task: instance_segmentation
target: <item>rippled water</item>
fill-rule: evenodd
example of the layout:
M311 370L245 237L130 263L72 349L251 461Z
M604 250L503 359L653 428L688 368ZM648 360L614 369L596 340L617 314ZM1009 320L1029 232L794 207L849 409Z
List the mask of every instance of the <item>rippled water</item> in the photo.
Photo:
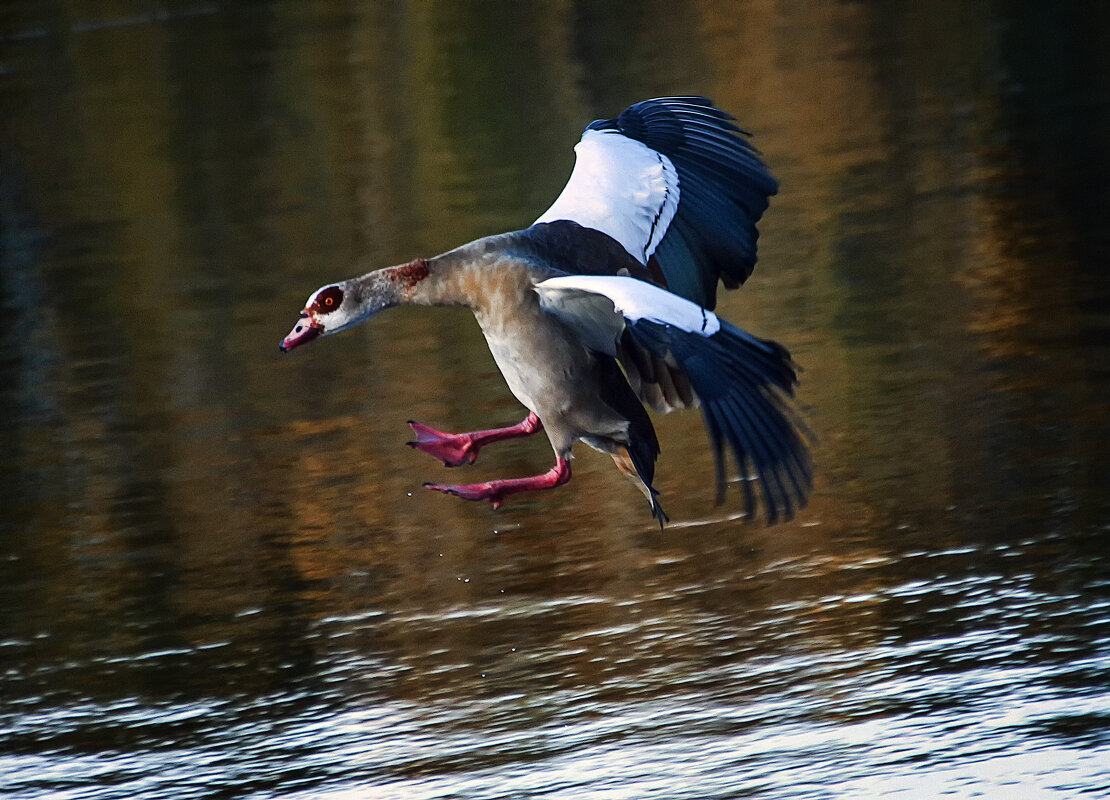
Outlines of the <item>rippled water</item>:
M0 18L0 358L5 475L0 496L0 796L20 798L551 798L1102 797L1110 788L1110 423L1108 16L1102 5L684 3L593 4L121 3L91 7L12 2ZM451 430L515 422L521 417L467 314L407 309L284 358L275 349L308 292L324 282L529 223L559 192L582 124L648 95L695 91L711 95L750 128L783 187L762 227L760 264L750 284L721 303L724 316L788 345L804 368L801 405L817 436L818 487L809 509L772 529L712 506L712 464L697 414L656 419L663 448L658 482L675 523L660 534L642 500L604 458L580 452L573 482L553 493L515 498L498 512L419 489L451 472L403 446L409 417ZM550 465L545 441L490 447L468 476L534 474Z

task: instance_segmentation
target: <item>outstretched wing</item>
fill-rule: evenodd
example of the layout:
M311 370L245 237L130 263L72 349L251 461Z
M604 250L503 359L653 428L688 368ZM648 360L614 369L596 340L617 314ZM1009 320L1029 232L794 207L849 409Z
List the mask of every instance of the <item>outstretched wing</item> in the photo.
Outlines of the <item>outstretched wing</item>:
M731 450L740 468L746 511L753 516L758 502L751 482L758 482L763 505L769 521L789 517L804 504L812 486L812 465L800 426L790 403L797 381L795 367L786 349L774 342L759 339L726 322L696 304L643 281L620 276L560 276L535 285L543 309L562 320L589 347L611 355L620 355L627 342L673 367L672 372L684 380L699 399L717 463L718 503L724 499L726 480L726 449Z
M627 108L615 119L591 122L576 148L576 164L564 191L529 231L541 238L555 235L558 225L545 229L544 224L568 221L607 234L670 291L711 310L715 305L717 280L734 289L750 275L756 262L757 223L778 185L733 120L704 97L672 97L643 101Z
M724 321L720 331L709 338L647 319L629 324L631 337L658 357L672 356L685 372L698 395L717 463L717 502L725 497L726 473L726 448L732 451L740 471L746 511L753 516L757 504L751 481L757 481L768 522L791 518L796 510L804 506L812 487L812 463L796 415L789 402L797 382L795 367L787 351L780 344L753 336Z
M674 218L679 202L679 178L674 166L668 157L645 144L613 130L589 127L575 147L576 162L569 181L555 202L536 222L541 223L568 220L608 234L641 264L645 264L656 249Z

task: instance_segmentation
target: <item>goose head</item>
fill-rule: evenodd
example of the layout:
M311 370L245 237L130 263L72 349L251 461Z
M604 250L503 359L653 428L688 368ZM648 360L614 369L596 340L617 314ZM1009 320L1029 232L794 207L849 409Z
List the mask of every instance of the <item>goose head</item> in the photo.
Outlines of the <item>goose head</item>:
M354 291L349 280L341 283L329 285L320 288L309 297L297 323L286 337L280 342L280 348L284 353L322 336L338 332L361 322L366 316L359 300L358 292Z

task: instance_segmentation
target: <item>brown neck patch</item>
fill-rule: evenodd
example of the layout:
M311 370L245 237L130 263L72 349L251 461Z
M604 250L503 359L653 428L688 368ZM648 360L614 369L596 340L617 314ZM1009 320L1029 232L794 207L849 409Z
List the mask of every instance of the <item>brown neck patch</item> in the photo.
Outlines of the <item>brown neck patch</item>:
M390 279L403 289L410 290L430 275L428 264L425 259L418 259L406 264L395 267L389 270Z

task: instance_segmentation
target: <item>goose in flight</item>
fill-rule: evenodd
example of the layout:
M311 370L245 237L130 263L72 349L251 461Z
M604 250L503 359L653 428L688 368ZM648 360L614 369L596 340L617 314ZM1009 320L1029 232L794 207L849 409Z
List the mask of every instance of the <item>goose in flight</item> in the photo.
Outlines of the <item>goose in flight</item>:
M540 475L457 485L429 483L426 488L499 507L510 494L559 487L571 478L572 447L579 441L607 454L644 494L660 526L667 520L653 483L659 444L647 408L661 413L700 406L716 462L717 503L726 499L728 450L736 462L744 511L754 517L760 504L769 523L790 517L805 503L812 486L812 467L803 427L790 403L797 381L795 365L785 347L747 333L714 314L718 282L735 289L750 276L756 261L757 223L778 185L732 118L701 96L650 99L628 107L617 118L594 121L582 133L570 179L554 204L526 229L480 238L435 257L421 258L321 287L310 295L296 325L280 344L283 352L363 323L381 311L399 305L462 306L472 310L508 387L529 413L517 425L466 433L447 433L410 421L416 438L408 444L451 467L474 463L481 449L494 442L545 431L556 456L553 468Z

